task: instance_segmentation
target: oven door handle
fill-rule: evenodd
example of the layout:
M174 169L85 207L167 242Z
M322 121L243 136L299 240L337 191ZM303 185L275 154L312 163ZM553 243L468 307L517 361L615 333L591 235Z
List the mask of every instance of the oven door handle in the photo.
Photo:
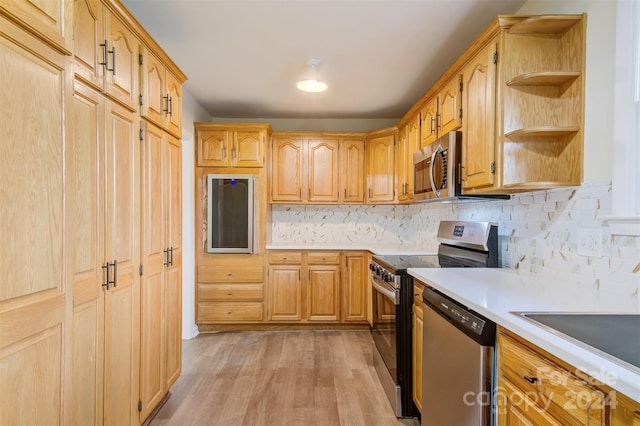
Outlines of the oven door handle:
M399 303L398 299L396 296L396 292L392 291L377 283L374 278L370 279L372 285L374 289L382 294L389 299L395 304L393 305L398 305Z

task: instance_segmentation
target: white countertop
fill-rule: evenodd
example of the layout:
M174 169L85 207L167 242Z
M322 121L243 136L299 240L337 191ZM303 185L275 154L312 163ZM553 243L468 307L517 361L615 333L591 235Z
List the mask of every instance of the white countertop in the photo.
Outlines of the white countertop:
M397 254L408 255L429 255L433 253L415 247L399 246L392 246L381 244L353 243L334 243L330 244L318 243L304 243L282 244L275 244L271 243L266 245L266 250L311 250L354 251L369 251L375 255L393 255Z
M624 367L567 339L534 324L511 312L515 311L566 312L581 312L640 313L640 300L636 298L623 298L594 288L536 277L521 275L510 269L478 268L410 268L407 272L417 279L451 297L459 302L552 354L636 401L640 402L640 371Z

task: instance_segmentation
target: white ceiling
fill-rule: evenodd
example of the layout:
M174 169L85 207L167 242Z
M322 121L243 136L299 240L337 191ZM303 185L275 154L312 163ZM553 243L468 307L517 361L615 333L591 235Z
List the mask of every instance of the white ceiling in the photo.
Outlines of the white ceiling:
M496 15L515 13L526 0L258 0L122 0L127 7L189 78L184 86L212 117L245 118L401 118ZM330 86L325 93L310 94L297 91L295 83L310 69L305 63L311 58L319 58L318 77Z

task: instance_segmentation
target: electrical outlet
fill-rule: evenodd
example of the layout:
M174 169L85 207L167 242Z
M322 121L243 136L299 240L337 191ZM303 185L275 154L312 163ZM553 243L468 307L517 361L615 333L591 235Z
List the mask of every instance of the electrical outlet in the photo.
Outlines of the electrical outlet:
M602 257L602 228L578 228L577 233L577 244L578 254L583 256Z

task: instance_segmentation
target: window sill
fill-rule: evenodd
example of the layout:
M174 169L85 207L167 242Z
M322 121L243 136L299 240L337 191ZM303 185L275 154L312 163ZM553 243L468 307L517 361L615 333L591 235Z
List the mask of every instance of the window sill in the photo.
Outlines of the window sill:
M611 234L616 235L636 236L640 236L640 216L609 216L604 218L610 229Z

